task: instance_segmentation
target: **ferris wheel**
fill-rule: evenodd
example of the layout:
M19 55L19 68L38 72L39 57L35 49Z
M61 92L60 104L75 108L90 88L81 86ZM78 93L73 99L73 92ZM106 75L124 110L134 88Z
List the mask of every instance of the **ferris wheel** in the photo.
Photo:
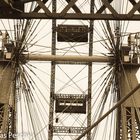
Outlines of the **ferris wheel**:
M0 139L5 140L60 140L140 140L140 93L138 81L136 74L138 72L140 64L140 47L139 16L140 2L133 0L123 0L119 1L113 0L25 0L1 0L0 5L0 89Z

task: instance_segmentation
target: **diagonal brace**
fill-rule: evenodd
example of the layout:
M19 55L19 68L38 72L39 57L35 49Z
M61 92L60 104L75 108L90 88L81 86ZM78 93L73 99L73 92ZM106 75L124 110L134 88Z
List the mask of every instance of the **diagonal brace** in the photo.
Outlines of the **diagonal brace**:
M115 105L106 113L93 124L88 128L86 129L88 130L86 130L77 138L74 140L79 140L83 137L96 126L105 118L116 109L123 103L131 96L139 89L140 89L140 84L138 84L135 88L131 90L128 94L121 99L119 100L121 101L117 101L119 102Z
M34 10L33 12L37 12L42 8L39 6L37 6ZM45 4L48 0L43 0L42 2Z
M100 8L96 13L102 13L106 8L107 7L103 4ZM114 0L108 0L109 4L110 3Z
M105 8L108 8L114 17L118 17L118 13L116 11L110 4L108 1L109 0L102 0L103 4L107 7Z
M139 2L134 4L133 7L128 14L128 17L132 17L137 10L139 11L140 7L140 0Z
M60 16L64 16L68 11L68 10L74 6L77 0L71 0L66 7L62 10L60 14L62 15Z
M75 12L78 13L82 13L80 9L75 5L72 6L72 7ZM69 3L71 1L69 0L65 0Z
M44 10L48 17L49 16L52 14L50 11L45 5L42 1L38 0L39 1L36 1L40 7L41 8Z
M137 4L135 0L129 0L133 6ZM140 14L140 7L138 10Z

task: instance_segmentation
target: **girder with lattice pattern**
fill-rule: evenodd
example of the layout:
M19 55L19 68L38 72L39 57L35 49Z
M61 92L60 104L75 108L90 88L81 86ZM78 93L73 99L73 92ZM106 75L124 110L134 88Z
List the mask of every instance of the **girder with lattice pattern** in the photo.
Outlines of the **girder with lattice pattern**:
M128 0L128 1L132 7L127 12L123 13L119 13L112 5L112 3L116 0L102 0L101 3L102 3L100 7L93 13L87 12L82 11L80 8L76 3L78 0L66 0L67 4L68 5L65 5L63 9L59 12L56 11L55 13L44 4L47 4L48 0L42 0L44 1L38 0L31 0L34 1L37 5L37 7L32 11L28 12L24 12L23 9L24 3L29 2L30 2L30 0L20 1L14 1L14 0L10 3L5 0L1 0L0 6L1 8L0 18L11 19L22 19L20 18L27 19L70 19L81 19L90 20L88 19L97 20L140 20L140 13L139 15L140 9L140 2L138 2L135 0ZM72 8L74 11L74 13L68 11ZM3 9L7 7L9 7L8 8L7 12ZM109 12L107 13L105 12L106 8ZM43 11L41 12L40 13L40 8ZM95 4L97 0L95 0Z
M122 127L122 131L120 131L124 134L121 135L121 139L124 140L139 140L140 138L140 119L139 121L140 117L139 119L140 115L140 108L128 107L122 106L122 125L123 123Z

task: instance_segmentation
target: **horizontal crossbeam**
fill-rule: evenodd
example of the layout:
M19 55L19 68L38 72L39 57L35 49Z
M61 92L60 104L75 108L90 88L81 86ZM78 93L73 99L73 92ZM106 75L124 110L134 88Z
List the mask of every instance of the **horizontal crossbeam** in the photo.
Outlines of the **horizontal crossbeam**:
M23 10L26 2L30 2L30 0L22 0L9 2L6 0L1 0L0 5L0 19L69 19L96 20L140 20L140 2L134 1L136 0L128 0L129 6L130 7L127 12L128 13L125 12L119 13L115 8L112 3L115 1L113 0L102 0L101 4L100 5L94 12L94 13L87 10L88 11L84 11L79 7L81 6L77 5L78 1L80 2L80 0L66 0L66 4L59 12L57 11L54 13L51 8L47 6L48 0L32 0L32 2L36 3L36 7L31 11L27 11ZM95 5L92 6L96 8L96 4L98 4L98 0L97 1L95 0ZM56 0L56 6L57 4L58 0L57 2ZM73 11L71 10L69 9L73 9ZM90 6L90 5L91 4L87 5ZM6 12L5 10L6 7Z
M96 55L92 56L79 56L69 55L65 56L57 55L52 55L36 54L28 54L30 55L25 55L26 59L32 61L67 61L82 62L103 62L101 63L105 62L109 62L113 61L113 58L112 57L104 56L94 56Z
M62 16L60 13L55 13L48 15L45 13L41 13L34 12L30 13L21 13L11 14L13 13L9 14L0 14L0 19L69 19L73 20L71 19L92 20L140 20L140 14L136 14L130 17L129 15L125 14L118 14L115 16L114 16L111 14L92 14L88 13L90 14L84 13L68 13Z

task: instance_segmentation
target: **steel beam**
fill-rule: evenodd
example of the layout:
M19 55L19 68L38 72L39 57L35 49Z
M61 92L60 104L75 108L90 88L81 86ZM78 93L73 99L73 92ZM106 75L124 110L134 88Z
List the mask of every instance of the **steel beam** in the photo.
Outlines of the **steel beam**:
M55 55L51 55L35 54L28 54L30 55L25 55L26 59L30 61L67 61L82 62L99 62L103 63L105 62L109 62L113 61L113 58L112 57L104 56L95 56L97 55L91 56L81 56L69 55L65 56Z
M107 112L100 118L94 123L90 126L92 127L90 127L86 130L77 138L74 140L79 140L84 136L96 126L103 120L105 119L103 118L105 118L116 109L130 97L138 90L140 89L140 84L139 84L134 88L125 96L118 101L116 105L115 105Z
M128 14L118 14L115 16L111 14L100 14L96 13L98 14L90 13L92 14L84 13L68 13L62 16L60 13L55 13L48 15L45 14L47 13L41 13L34 12L30 13L8 13L10 14L6 13L0 14L0 19L69 19L73 20L71 19L92 20L140 20L140 14L136 14L130 17Z
M38 5L42 8L47 15L47 16L51 14L51 13L47 7L46 7L42 1L37 1Z
M55 83L56 71L56 65L54 61L51 61L51 68L50 83L50 95L49 110L49 123L48 136L48 140L53 140L53 130L54 120L53 122L54 118L54 103L55 101L53 97L54 97L55 93L56 83L55 85L56 81ZM56 53L56 21L54 18L52 21L52 42L51 55L54 55L55 57ZM57 6L57 2L56 0L52 0L52 12L55 13L56 13Z
M37 5L37 7L31 12L20 12L14 9L11 5L7 0L1 0L0 5L0 7L3 7L0 10L0 18L3 19L73 19L92 20L140 20L140 15L139 13L135 14L136 11L140 12L140 2L136 2L135 0L128 0L132 6L133 7L129 9L128 13L118 13L116 9L110 4L115 0L102 0L102 3L95 13L86 13L86 12L81 10L80 7L75 4L77 0L66 0L68 4L58 13L57 11L55 12L54 12L45 5L48 1L49 0L42 0L44 1L38 0L31 0L34 1ZM22 0L17 3L20 3L29 2L30 0ZM76 12L74 13L70 13L69 10L71 8ZM9 9L5 12L3 9L5 9L8 5L9 7ZM106 13L105 9L107 9L111 12L107 13ZM42 9L43 9L44 12L40 13L39 10Z

